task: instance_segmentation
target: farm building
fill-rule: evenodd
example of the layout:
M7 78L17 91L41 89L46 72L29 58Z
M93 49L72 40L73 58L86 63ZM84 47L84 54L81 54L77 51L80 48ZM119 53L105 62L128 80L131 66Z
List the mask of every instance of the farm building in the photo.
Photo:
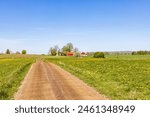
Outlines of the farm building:
M73 56L75 54L72 52L67 52L67 54L65 55L69 56Z
M81 52L80 55L83 56L87 56L87 53L83 52Z

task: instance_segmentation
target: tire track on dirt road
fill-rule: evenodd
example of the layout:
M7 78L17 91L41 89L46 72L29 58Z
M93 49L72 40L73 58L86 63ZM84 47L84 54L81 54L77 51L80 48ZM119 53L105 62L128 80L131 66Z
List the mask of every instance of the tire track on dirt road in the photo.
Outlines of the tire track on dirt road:
M92 88L88 86L80 80L68 72L64 70L58 66L51 63L49 63L41 61L37 61L37 62L33 64L25 78L20 87L18 91L15 95L14 98L17 100L93 100L106 99L106 98L98 93Z

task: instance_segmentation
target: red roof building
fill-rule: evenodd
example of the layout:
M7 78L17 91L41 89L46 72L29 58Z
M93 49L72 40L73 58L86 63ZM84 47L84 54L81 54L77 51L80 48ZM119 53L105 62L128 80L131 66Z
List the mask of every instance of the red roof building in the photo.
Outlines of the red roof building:
M73 56L75 54L72 52L67 52L67 56Z
M87 56L87 53L83 52L81 52L80 55L83 56Z

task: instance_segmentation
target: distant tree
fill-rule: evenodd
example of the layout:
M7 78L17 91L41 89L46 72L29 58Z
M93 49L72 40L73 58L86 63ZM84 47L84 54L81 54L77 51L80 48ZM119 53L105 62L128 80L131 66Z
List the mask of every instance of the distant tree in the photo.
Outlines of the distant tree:
M6 54L10 54L11 53L9 49L7 49L6 52Z
M68 50L67 46L65 46L60 50L62 51L61 54L62 56L66 56L66 55L68 51Z
M58 49L58 56L61 56L61 51L62 50Z
M27 54L27 51L26 50L22 50L22 54Z
M51 47L48 53L49 55L56 56L56 55L61 56L66 56L67 54L67 52L71 52L76 51L78 52L78 48L75 49L77 50L73 50L73 44L72 43L68 43L60 49L58 46L58 45L53 46L55 47Z
M133 51L132 54L132 55L136 55L137 53Z
M104 53L102 52L95 52L93 57L96 58L105 58Z
M73 49L73 44L71 43L69 43L66 45L68 52L71 52Z
M141 50L139 51L134 51L133 50L132 55L150 55L150 51L145 51L147 50L143 51Z
M58 45L55 45L54 48L56 51L56 55L59 55L59 52L60 50Z
M62 55L65 55L66 57L67 52L69 52L73 51L73 44L72 43L68 43L64 46L63 47L61 50L62 51Z
M59 57L60 53L60 50L58 46L59 45L55 45L55 46L50 48L48 54L49 55L55 56L58 55Z
M53 56L56 56L57 55L57 51L56 48L51 47L49 51L49 54Z

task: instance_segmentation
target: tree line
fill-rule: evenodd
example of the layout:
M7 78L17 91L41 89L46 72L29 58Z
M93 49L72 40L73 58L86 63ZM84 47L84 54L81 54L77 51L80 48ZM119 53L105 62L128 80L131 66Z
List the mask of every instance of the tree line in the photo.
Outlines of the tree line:
M16 54L27 54L27 51L25 50L20 51L22 52L16 51L15 55ZM4 54L12 54L13 52L9 49L7 49Z
M145 51L147 50L143 51L134 51L133 50L132 55L150 55L150 51Z

